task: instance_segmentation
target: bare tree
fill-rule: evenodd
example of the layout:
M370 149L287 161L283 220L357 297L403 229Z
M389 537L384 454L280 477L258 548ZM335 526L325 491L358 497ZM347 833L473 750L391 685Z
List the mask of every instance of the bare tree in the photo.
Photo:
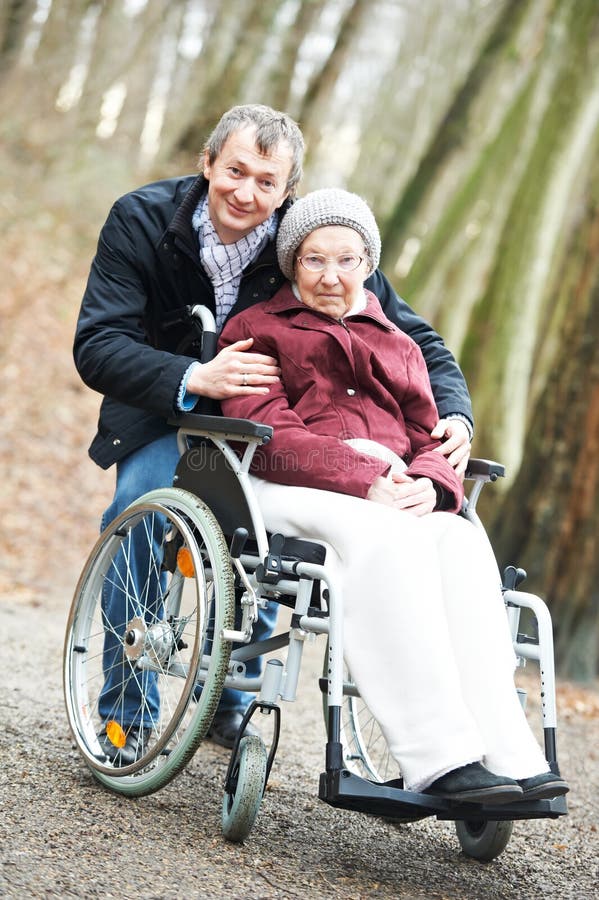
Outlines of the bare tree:
M395 210L385 233L385 262L399 273L398 285L436 324L458 352L473 395L477 423L476 450L480 455L499 455L508 465L508 493L492 512L505 563L519 561L531 570L533 586L560 609L561 664L573 668L583 656L575 639L588 632L597 616L590 589L597 567L588 548L588 537L595 527L597 500L594 474L584 494L593 498L590 506L580 503L581 481L553 482L546 468L564 458L581 472L577 459L592 460L598 437L586 390L574 397L574 385L588 385L597 362L588 344L589 327L597 344L596 286L599 264L588 225L585 261L573 249L580 237L581 221L593 222L596 207L586 208L586 194L597 195L596 172L591 170L599 141L599 10L595 2L509 3ZM553 525L529 534L526 523L550 507ZM565 580L556 577L556 563L579 581L566 601ZM555 380L567 379L571 391L555 391ZM598 660L586 654L588 675L594 672ZM564 566L564 559L577 560L578 567ZM566 602L571 616L561 613Z
M314 27L326 4L326 0L302 0L292 23L286 32L278 54L277 63L270 75L269 103L275 108L285 110L290 109L292 81L302 44L306 37Z
M239 102L244 80L253 61L259 59L275 15L283 0L254 0L254 2L243 4L241 13L239 6L223 4L222 16L227 20L218 28L203 60L198 60L201 70L197 82L190 80L188 85L196 84L194 102L188 106L186 115L188 126L185 131L179 129L178 139L173 149L194 148L196 152L201 148L208 133L226 108Z
M552 370L530 420L524 450L524 460L514 484L498 510L494 527L496 549L504 562L520 561L528 571L530 583L544 592L553 612L556 635L556 653L562 671L575 678L593 679L599 669L599 561L597 523L599 504L599 321L599 172L596 153L593 167L578 196L572 200L575 205L574 221L554 284L547 327L554 336L555 354L552 359Z

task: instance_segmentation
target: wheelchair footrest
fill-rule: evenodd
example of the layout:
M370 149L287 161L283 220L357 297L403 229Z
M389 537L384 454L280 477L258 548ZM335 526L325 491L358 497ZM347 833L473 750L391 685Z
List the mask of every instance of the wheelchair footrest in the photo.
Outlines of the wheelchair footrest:
M496 806L448 801L432 795L408 791L396 785L402 782L375 783L354 774L345 768L322 773L320 777L319 798L332 806L392 819L415 820L431 815L443 820L488 820L499 821L535 818L556 818L567 813L567 805L564 797L547 800L504 804Z

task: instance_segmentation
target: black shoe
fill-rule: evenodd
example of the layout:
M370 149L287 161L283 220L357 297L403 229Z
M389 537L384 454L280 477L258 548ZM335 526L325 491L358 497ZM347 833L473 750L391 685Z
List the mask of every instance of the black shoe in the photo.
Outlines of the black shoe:
M456 769L439 778L423 792L446 799L464 802L500 804L521 800L523 795L522 789L518 782L509 778L495 775L488 770L479 762L475 762Z
M551 772L547 772L538 775L523 779L519 779L518 782L523 791L523 800L527 801L532 800L551 799L555 797L565 795L569 790L568 783L558 775Z
M211 725L207 733L207 738L219 745L228 748L232 748L242 723L244 712L237 710L216 711ZM244 735L259 735L258 731L249 721L244 731Z
M152 728L141 728L137 726L131 726L127 729L125 726L126 740L124 747L117 747L109 739L105 728L98 734L98 738L102 752L115 766L122 767L130 765L143 756L152 732Z

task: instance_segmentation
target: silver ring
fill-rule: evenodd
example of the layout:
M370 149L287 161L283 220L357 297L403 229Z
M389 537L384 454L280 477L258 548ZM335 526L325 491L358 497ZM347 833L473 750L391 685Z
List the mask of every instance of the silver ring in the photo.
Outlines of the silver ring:
M242 384L244 387L247 386L248 383L247 378L247 373L243 373L243 379Z

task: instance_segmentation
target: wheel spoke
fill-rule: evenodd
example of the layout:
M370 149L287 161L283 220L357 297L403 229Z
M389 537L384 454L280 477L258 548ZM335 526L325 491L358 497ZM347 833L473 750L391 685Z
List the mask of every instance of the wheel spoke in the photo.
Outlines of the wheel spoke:
M65 695L70 725L82 755L99 779L115 790L134 795L146 794L164 785L186 764L209 726L227 671L230 643L212 637L233 626L234 602L233 579L227 545L213 514L201 501L184 491L169 488L146 495L107 527L96 545L81 576L69 619L64 663ZM116 721L126 736L131 726L149 728L150 738L144 737L142 755L128 766L118 767L118 748L108 751L117 760L114 764L98 752L98 734L107 721ZM184 548L193 564L185 574L178 568L173 551ZM200 659L208 664L201 691L196 691Z

